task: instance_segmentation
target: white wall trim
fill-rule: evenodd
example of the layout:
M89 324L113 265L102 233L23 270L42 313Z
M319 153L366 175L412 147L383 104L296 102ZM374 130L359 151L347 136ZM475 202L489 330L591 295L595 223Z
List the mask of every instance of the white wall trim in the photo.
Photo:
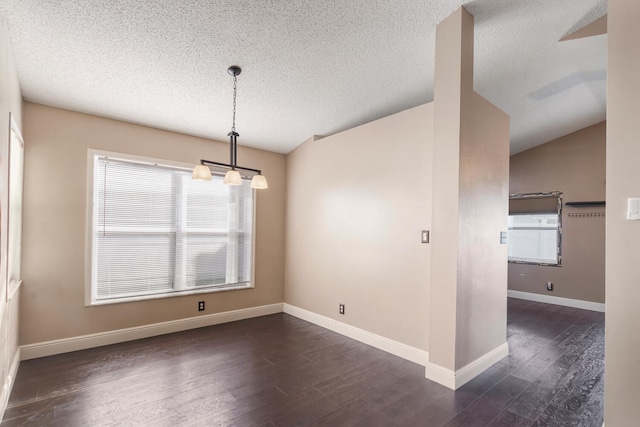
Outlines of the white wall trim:
M171 333L256 317L283 312L283 303L273 304L189 318L105 332L25 345L21 346L21 360L26 360L58 354L107 345Z
M576 308L601 312L605 312L605 304L588 301L567 298L520 291L512 290L508 290L508 297L551 304L559 305Z
M456 389L468 382L487 369L504 358L509 355L509 350L508 343L505 343L470 363L461 368L456 371Z
M508 343L505 343L454 372L451 370L430 362L426 365L425 374L426 378L439 383L451 389L456 390L505 357L509 354Z
M424 366L428 363L428 352L390 339L347 324L325 316L315 313L284 303L283 308L284 312L293 316L369 345L394 355L418 364Z
M11 364L8 371L7 376L4 380L4 384L0 396L0 421L3 419L5 411L7 407L11 391L18 371L19 365L21 358L21 350L19 347L14 355L14 356Z
M425 368L425 378L438 383L447 387L454 390L456 389L455 378L455 373L454 371L431 362L428 362Z

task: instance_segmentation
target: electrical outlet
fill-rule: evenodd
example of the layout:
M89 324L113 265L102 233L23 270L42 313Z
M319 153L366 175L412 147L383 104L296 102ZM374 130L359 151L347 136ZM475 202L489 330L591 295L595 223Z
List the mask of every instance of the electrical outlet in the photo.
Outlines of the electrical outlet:
M553 283L551 282L547 282L547 291L553 291Z
M198 304L198 311L204 311L205 309L205 301L199 301Z
M345 305L343 304L339 304L339 314L344 315L345 313Z

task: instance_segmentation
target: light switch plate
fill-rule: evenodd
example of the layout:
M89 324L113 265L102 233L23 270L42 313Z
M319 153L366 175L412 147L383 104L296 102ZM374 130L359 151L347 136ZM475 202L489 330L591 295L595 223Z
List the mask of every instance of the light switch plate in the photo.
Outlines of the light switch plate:
M507 244L507 232L503 231L501 231L500 234L500 244Z
M630 220L640 220L640 198L627 198L628 202L627 219Z
M422 230L421 235L421 243L429 243L429 230Z

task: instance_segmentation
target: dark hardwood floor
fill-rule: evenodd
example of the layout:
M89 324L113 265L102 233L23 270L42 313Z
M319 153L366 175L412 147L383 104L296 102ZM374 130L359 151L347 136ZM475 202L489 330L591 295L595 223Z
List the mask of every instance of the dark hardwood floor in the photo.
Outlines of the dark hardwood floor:
M425 368L285 314L274 315L104 347L22 362L1 426L288 426L301 425L348 426L603 426L604 314L594 312L510 299L508 306L508 335L510 355L455 392L424 378Z

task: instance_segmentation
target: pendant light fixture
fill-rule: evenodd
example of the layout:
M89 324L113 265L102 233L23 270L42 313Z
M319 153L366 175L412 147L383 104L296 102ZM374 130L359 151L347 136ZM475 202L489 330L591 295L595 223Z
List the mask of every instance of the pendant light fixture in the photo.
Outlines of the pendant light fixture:
M261 170L251 168L243 167L237 165L237 138L239 135L236 131L235 124L236 108L237 86L237 77L241 72L241 67L233 65L229 67L227 71L233 78L233 117L231 130L228 135L230 138L230 160L229 164L222 163L201 159L200 164L195 166L192 175L192 179L210 181L212 178L211 171L208 165L211 165L230 169L226 172L223 183L231 185L242 185L242 178L237 169L254 173L251 183L251 187L257 189L264 189L268 188L267 179L261 174Z

